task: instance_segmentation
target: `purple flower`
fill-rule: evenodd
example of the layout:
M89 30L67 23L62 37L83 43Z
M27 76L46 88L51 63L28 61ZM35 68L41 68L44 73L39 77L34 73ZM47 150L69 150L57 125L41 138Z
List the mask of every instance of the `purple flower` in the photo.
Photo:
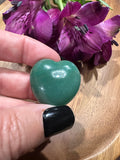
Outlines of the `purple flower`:
M49 9L47 12L50 18L53 25L53 29L52 36L49 42L49 45L52 46L52 45L55 46L56 44L57 39L59 38L60 32L60 22L59 24L60 20L60 13L61 13L59 9L55 8L51 8L53 9Z
M6 25L6 30L9 31L20 34L27 34L29 32L29 28L31 27L33 19L34 19L34 17L39 9L41 9L41 6L43 2L43 0L38 1L36 0L37 1L27 0L20 0L22 1L16 0L12 0L11 2L13 6L13 7L9 9L9 10L4 13L3 14L3 19Z
M45 12L42 8L42 7L44 0L36 1L38 0L24 0L20 1L16 0L18 1L12 1L13 7L11 8L3 14L3 19L6 25L6 30L9 31L19 34L24 34L36 39L46 44L48 44L51 46L55 46L54 44L58 38L59 37L59 33L57 28L59 28L58 26L60 11L59 9L51 9L47 12Z
M36 39L42 42L47 44L52 45L55 43L58 38L59 34L58 30L58 26L60 10L58 9L51 9L47 11L49 12L45 12L45 11L41 9L42 10L38 11L32 23L32 28L30 32L30 36L31 36Z
M120 28L120 17L119 15L112 18L108 20L103 22L103 21L108 13L109 9L106 7L102 7L100 3L98 2L91 2L86 4L81 7L80 3L78 2L69 2L66 6L61 13L60 18L62 24L62 28L60 36L58 42L57 41L60 55L64 58L73 61L80 60L84 62L88 61L92 59L93 59L93 64L96 65L107 62L110 59L112 50L111 49L111 42L113 38L118 32Z
M109 7L104 7L98 2L90 2L82 6L79 2L68 2L64 9L61 12L59 9L53 8L47 11L47 12L42 9L42 6L45 0L21 0L23 1L16 0L12 0L13 7L7 11L3 15L3 19L6 24L6 30L16 33L20 34L24 34L34 38L48 45L54 49L65 59L73 61L82 60L80 61L87 62L92 61L95 66L101 63L106 63L110 58L112 53L112 49L111 44L119 45L113 39L120 30L120 15L115 16L108 20L104 21L109 11Z
M32 24L31 28L30 33L29 35L34 38L44 43L48 42L50 39L52 35L52 24L51 20L49 16L46 12L41 9L42 10L38 11L32 23Z

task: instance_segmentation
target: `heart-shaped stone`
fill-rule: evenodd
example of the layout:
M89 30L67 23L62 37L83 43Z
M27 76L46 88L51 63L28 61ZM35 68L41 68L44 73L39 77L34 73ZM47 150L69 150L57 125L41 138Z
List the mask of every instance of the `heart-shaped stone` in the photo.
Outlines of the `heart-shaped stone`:
M43 59L45 60L40 60L40 61L36 63L32 69L30 77L31 87L34 94L37 99L40 103L56 105L57 106L64 105L71 101L77 92L79 88L81 79L79 70L77 68L72 62L63 60L63 61L56 62L52 60L48 59Z

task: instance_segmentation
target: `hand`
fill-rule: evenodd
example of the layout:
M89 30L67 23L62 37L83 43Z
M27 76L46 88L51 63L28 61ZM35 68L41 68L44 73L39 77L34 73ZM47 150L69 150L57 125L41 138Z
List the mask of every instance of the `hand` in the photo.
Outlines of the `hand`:
M22 155L37 147L45 141L46 137L50 137L58 132L68 128L72 126L74 122L74 116L70 108L65 106L59 107L54 107L49 105L41 104L37 104L32 101L32 102L25 101L25 99L35 99L31 90L30 83L30 75L27 73L16 71L11 70L3 68L0 68L0 128L0 160L5 160L16 159ZM51 59L55 61L60 61L60 57L56 52L45 45L31 38L22 35L18 35L4 31L0 30L0 60L18 63L23 63L32 66L39 60L44 59ZM58 118L62 116L64 118Z

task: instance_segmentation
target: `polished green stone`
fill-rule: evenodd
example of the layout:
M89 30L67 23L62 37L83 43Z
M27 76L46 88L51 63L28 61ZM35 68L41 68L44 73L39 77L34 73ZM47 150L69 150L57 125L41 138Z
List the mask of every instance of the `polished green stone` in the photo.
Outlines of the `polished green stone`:
M64 105L71 101L77 92L79 88L81 79L79 70L77 68L72 62L63 60L64 61L56 62L55 61L48 59L43 59L45 60L41 60L35 64L31 71L30 79L31 85L32 90L35 96L40 103L50 104L59 106L60 105Z

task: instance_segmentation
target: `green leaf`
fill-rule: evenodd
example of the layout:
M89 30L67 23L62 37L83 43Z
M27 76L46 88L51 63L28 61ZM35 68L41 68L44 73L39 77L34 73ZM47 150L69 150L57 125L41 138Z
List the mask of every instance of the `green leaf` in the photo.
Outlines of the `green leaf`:
M102 3L100 4L102 4L111 9L112 9L107 3L102 0L96 0Z
M44 6L42 8L46 13L48 9Z
M93 2L92 1L86 0L71 0L72 2L76 2L76 1L80 3L82 5L83 5L89 2Z
M91 1L85 1L84 5L85 4L89 2L93 2Z
M57 0L53 0L53 3L56 4L57 4Z

